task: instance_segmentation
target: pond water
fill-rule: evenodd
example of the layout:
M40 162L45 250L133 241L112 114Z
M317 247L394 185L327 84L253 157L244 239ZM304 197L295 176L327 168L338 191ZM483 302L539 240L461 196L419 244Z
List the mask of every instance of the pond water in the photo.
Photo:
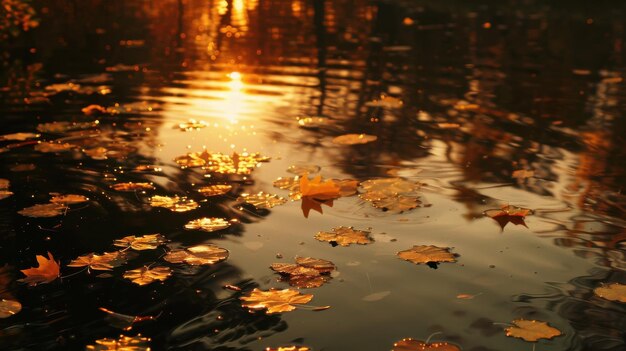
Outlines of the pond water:
M401 338L447 341L467 350L626 350L626 306L597 296L593 289L613 283L626 284L626 155L625 4L533 1L347 1L253 0L121 1L35 1L37 28L3 37L0 79L0 134L39 133L38 138L0 141L0 178L8 180L12 195L0 200L0 297L21 302L22 311L0 321L0 350L80 350L100 339L141 334L150 338L152 350L260 350L298 344L316 350L389 350ZM272 186L277 177L292 177L289 166L304 166L327 179L352 179L358 181L396 177L419 184L419 207L402 211L378 209L358 196L345 196L330 202L291 201L266 210L242 203L240 194L263 191L289 199L289 191ZM295 256L331 260L338 269L324 286L299 290L315 296L308 305L332 307L318 312L305 307L284 313L249 312L240 299L254 289L291 288L269 268L272 263L293 263ZM78 256L115 250L114 239L156 233L170 241L154 250L133 251L126 264L106 272L67 267ZM271 159L246 174L225 174L199 168L181 168L174 158L201 150L226 154L258 153ZM209 243L229 250L228 260L211 265L192 266L164 261L166 251ZM546 321L563 335L534 344L505 335L504 328L517 318ZM49 202L54 193L82 195L90 199L50 218L32 218L17 213L24 208ZM458 256L455 263L413 264L395 255L415 245L445 246ZM31 286L22 283L22 270L37 266L36 256L49 253L60 262L62 279ZM343 226L370 231L374 241L367 245L334 246L315 238L316 233ZM125 271L145 266L167 266L174 272L168 279L141 286L123 277ZM149 204L154 195L189 197L200 206L181 213ZM230 219L230 228L212 232L184 229L186 222L203 217ZM100 307L122 314L157 317L122 331ZM507 204L532 210L525 218L513 217L509 223L484 215ZM377 136L375 141L350 146L332 142L335 137L351 133ZM223 196L205 197L196 189L209 184L229 184L233 188ZM122 182L151 183L155 189L121 192L110 187ZM192 120L201 123L186 131L181 125Z

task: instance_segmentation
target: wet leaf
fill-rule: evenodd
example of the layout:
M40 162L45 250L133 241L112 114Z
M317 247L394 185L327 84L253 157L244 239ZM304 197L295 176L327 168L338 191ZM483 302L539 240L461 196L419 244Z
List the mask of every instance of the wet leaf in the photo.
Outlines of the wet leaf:
M517 225L522 225L526 228L525 217L533 212L532 210L525 208L508 205L504 205L499 209L491 209L484 212L485 215L495 220L500 226L503 231L505 227L509 222Z
M232 186L231 185L223 184L213 184L215 185L204 186L197 189L198 192L205 196L209 197L214 196L218 196L226 194L232 190Z
M283 347L273 348L269 347L264 350L265 351L311 351L311 349L307 347L301 346L281 346Z
M42 133L61 134L73 130L86 129L95 127L99 124L95 122L84 122L80 123L70 122L52 122L48 123L42 123L37 125L37 130Z
M86 197L82 195L68 194L66 195L58 195L51 198L50 201L52 203L66 205L76 204L83 203L89 201L89 198Z
M40 137L40 134L30 133L12 133L14 134L10 134L0 135L0 141L24 141L30 139L34 139Z
M127 236L121 239L114 240L114 246L125 248L131 248L138 251L155 249L159 246L163 244L167 241L161 234L147 234L139 237L135 236Z
M344 246L348 246L351 244L359 244L363 245L371 243L372 241L369 237L370 231L356 230L352 227L339 226L341 227L332 228L332 232L325 232L321 231L316 234L315 238L320 241L325 241L329 242L334 246L339 245Z
M102 255L98 255L94 253L90 253L86 255L79 256L79 257L71 261L67 266L70 267L87 267L92 270L112 270L112 268L120 266L127 262L127 258L125 254L116 250L115 252L106 252Z
M194 119L190 119L189 121L182 123L180 123L176 126L182 131L189 131L198 130L204 128L208 126L208 123L203 121L198 121Z
M460 128L460 124L456 123L437 123L437 127L441 129L456 129Z
M231 155L226 155L219 153L210 153L206 151L190 153L175 158L175 162L183 168L201 167L208 172L226 174L241 174L245 175L250 174L253 169L259 166L261 162L268 162L269 158L256 153L251 154L247 153L234 153Z
M445 342L439 342L427 343L422 341L408 338L395 342L392 351L461 351L461 348L453 344Z
M0 319L7 318L12 316L20 312L22 308L22 306L20 302L12 300L1 299L0 302Z
M290 285L302 288L312 288L321 286L330 279L329 274L336 269L335 265L330 261L308 257L296 257L296 264L278 263L274 263L269 267L276 272L284 276Z
M198 208L199 204L193 200L185 197L180 197L176 196L172 197L155 195L150 198L150 205L154 207L162 207L171 210L175 212L184 212L192 210Z
M286 289L281 290L275 289L271 289L268 291L263 291L257 288L255 288L248 296L239 297L242 302L243 300L242 306L254 310L266 310L267 314L286 312L293 311L298 307L293 305L307 304L314 296L310 294L302 294L296 290Z
M140 268L132 270L126 271L123 276L123 277L132 281L132 282L141 286L149 284L157 280L160 281L165 281L172 273L171 269L167 267L161 266L157 266L150 268L145 266Z
M106 338L97 340L95 341L95 345L87 345L85 349L91 351L110 351L114 350L121 351L150 351L150 343L151 339L149 338L142 337L140 333L136 336L126 336L122 335L117 339L110 339Z
M242 201L252 205L258 208L265 209L269 209L275 206L283 204L288 200L273 194L264 193L262 191L256 194L242 194L236 201Z
M299 190L302 197L309 197L318 200L327 200L339 198L341 196L340 191L340 187L338 186L331 180L322 181L321 175L316 176L313 180L309 180L306 174L300 177Z
M95 147L97 148L86 149L82 150L85 154L95 160L104 160L108 159L108 155L109 151L107 148L103 147Z
M512 321L513 326L506 328L506 336L520 338L526 341L533 342L537 341L540 339L550 339L562 334L559 330L548 325L548 323L540 321L532 320L517 319Z
M223 218L212 218L204 217L188 222L185 226L186 229L195 230L200 230L210 232L221 230L227 228L231 225L230 222Z
M293 165L289 167L288 166L287 172L300 176L306 174L314 174L319 172L321 168L319 166L315 165Z
M115 312L102 307L98 308L107 314L106 318L110 325L114 327L122 329L126 331L131 330L134 324L137 323L154 320L157 318L153 316L135 316L127 315Z
M412 197L399 195L397 196L384 197L379 199L369 200L369 201L373 206L382 210L385 211L402 212L416 208L420 206L421 202L418 197Z
M401 212L418 207L421 203L417 191L422 187L420 183L410 181L400 178L383 178L364 181L360 185L360 198L369 202L375 207L387 211Z
M626 285L618 283L613 283L608 285L595 288L594 293L598 296L608 300L622 302L626 303Z
M401 100L397 98L390 96L382 96L381 98L376 100L370 101L365 104L365 106L372 107L394 108L398 108L402 107L403 104Z
M456 255L450 252L448 248L439 247L431 245L415 245L410 249L398 252L397 254L401 259L412 262L416 264L422 264L446 262L456 262Z
M377 136L365 134L346 134L333 138L333 143L343 145L351 145L364 144L375 141L377 140Z
M116 191L128 192L143 191L150 190L154 190L155 188L151 183L139 182L140 183L131 182L128 182L124 183L119 183L111 185L111 188Z
M67 143L49 142L40 142L34 146L34 150L41 152L48 153L55 153L69 151L77 146L72 144Z
M229 255L229 251L223 248L213 245L199 245L183 249L173 250L167 253L167 255L163 258L170 263L186 263L190 265L208 265L223 261L227 259Z
M294 193L298 193L298 197L300 196L299 192L300 186L300 177L296 176L297 177L284 177L286 178L281 177L277 179L273 182L273 186L278 188L281 189L288 190Z
M40 255L36 255L36 259L38 263L37 267L26 269L21 271L26 277L18 280L22 282L27 283L31 286L34 286L41 283L47 283L51 282L55 280L59 277L60 273L60 268L59 264L55 261L53 255L48 251L48 258Z
M39 204L28 207L17 212L24 216L37 218L44 217L53 217L58 216L64 214L68 207L62 204L52 203L46 204Z

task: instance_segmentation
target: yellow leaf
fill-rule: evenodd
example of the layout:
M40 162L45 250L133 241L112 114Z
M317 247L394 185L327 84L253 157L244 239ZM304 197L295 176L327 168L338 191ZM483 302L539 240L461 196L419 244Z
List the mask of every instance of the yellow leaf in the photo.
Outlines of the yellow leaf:
M132 282L141 286L149 284L157 280L161 281L165 281L172 273L171 269L167 267L161 266L157 266L152 268L146 267L142 267L137 269L126 271L123 276L123 277L132 281Z
M315 238L320 241L325 241L330 242L333 246L338 245L344 246L348 246L351 244L359 244L363 245L371 243L372 241L369 237L370 231L356 230L352 227L347 227L341 226L332 229L332 232L325 232L321 231L316 234Z
M410 249L398 252L397 254L401 259L412 262L416 264L426 264L430 262L436 263L443 262L457 262L454 254L449 252L450 248L444 248L431 245L415 245Z
M185 197L180 197L176 196L172 197L155 195L150 198L150 205L154 207L161 207L166 208L175 212L184 212L196 209L200 205L192 199L188 199Z
M69 195L60 195L52 197L50 201L52 203L67 205L81 203L89 201L89 198L86 197L82 195L67 194Z
M116 191L131 192L137 191L154 190L155 188L151 183L141 182L137 183L131 182L127 182L125 183L119 183L111 185L111 188Z
M255 288L250 294L250 296L244 296L239 299L243 301L242 306L254 310L266 310L267 315L268 314L287 312L295 310L298 307L293 305L306 304L314 297L310 294L302 294L296 290L286 289L282 290L272 289L265 291Z
M262 191L256 194L249 194L245 193L240 196L236 201L242 201L252 205L258 208L264 209L268 209L278 205L284 204L287 200L283 198L273 194L264 193Z
M216 196L223 195L227 193L232 190L232 186L231 185L221 184L215 184L213 185L205 186L197 189L197 191L203 195L208 197L212 196Z
M199 245L183 249L173 250L167 253L167 255L163 258L170 263L186 263L190 265L208 265L223 261L227 259L229 255L229 251L223 248L213 245Z
M336 144L347 145L353 145L364 144L375 141L377 140L377 136L365 134L346 134L335 137L332 141Z
M190 230L200 230L210 232L221 230L230 227L230 222L223 218L212 218L204 217L188 222L184 227Z
M55 203L50 203L46 204L39 204L29 207L23 209L17 212L23 216L39 218L40 217L53 217L61 215L65 213L68 208L64 205Z
M306 173L300 179L300 184L299 182L301 197L308 197L319 200L327 200L339 198L341 196L340 191L340 187L335 184L332 180L327 180L323 182L321 176L316 176L313 180L309 180Z
M155 249L159 246L163 244L167 241L161 234L149 234L138 237L136 236L127 236L121 239L114 240L114 246L125 248L131 248L138 251Z
M111 351L115 350L120 351L150 351L149 343L152 339L143 337L139 334L136 336L131 336L131 337L122 335L117 339L110 339L106 338L97 340L95 341L95 345L87 345L85 350L92 351Z

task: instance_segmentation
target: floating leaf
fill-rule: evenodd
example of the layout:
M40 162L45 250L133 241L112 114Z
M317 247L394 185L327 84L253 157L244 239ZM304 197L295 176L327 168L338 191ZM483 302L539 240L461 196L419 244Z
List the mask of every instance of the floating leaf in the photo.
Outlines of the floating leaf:
M294 193L298 193L298 197L299 199L300 193L299 195L300 183L300 177L296 176L297 177L284 177L286 178L281 177L277 179L273 182L273 186L278 188L280 189L289 190L293 192Z
M31 286L34 286L40 283L47 283L51 282L55 280L59 277L60 273L60 268L59 264L55 261L53 255L48 251L48 259L45 257L40 255L36 255L36 259L38 263L37 267L26 269L21 271L26 277L18 280L27 283Z
M76 204L86 202L90 199L82 195L69 194L67 195L58 195L51 198L50 201L52 203L66 205Z
M302 197L309 197L318 200L327 200L339 198L341 196L340 191L340 187L338 186L331 180L322 181L321 175L316 176L313 180L309 180L306 174L300 178L299 189Z
M484 214L489 217L495 220L500 226L503 231L505 226L510 222L516 225L522 225L526 227L525 220L524 220L526 216L532 213L532 210L525 208L508 205L504 205L499 209L490 209L485 211Z
M23 209L17 212L24 216L37 218L42 217L53 217L61 215L68 209L65 205L56 203L49 203L47 204L39 204L29 207Z
M161 281L165 281L172 273L171 269L167 267L162 266L158 266L151 268L145 266L140 268L132 270L126 271L123 276L123 277L132 281L132 282L141 286L149 284L157 280Z
M453 344L445 342L437 342L429 343L409 338L406 338L394 343L394 347L391 351L461 351L461 348Z
M399 195L397 196L384 197L382 198L368 201L375 207L380 209L384 211L388 211L401 212L413 209L417 207L422 203L420 199L416 197L412 197Z
M360 196L363 200L369 201L374 207L382 209L384 211L392 211L401 212L418 207L421 203L417 192L420 188L421 184L400 178L383 178L379 179L368 180L361 183Z
M151 183L139 182L140 183L131 182L127 182L125 183L119 183L111 185L111 188L116 191L131 192L139 191L154 190L155 188Z
M211 232L227 228L231 225L230 222L223 218L212 218L204 217L188 222L185 226L186 229L195 230L200 230L208 232Z
M311 351L311 349L307 347L301 346L282 346L284 347L273 348L269 347L264 350L265 351Z
M22 164L18 164L10 167L10 170L14 172L23 172L35 170L37 168L35 164L31 163L26 163Z
M287 172L300 176L306 174L314 174L319 172L321 168L319 166L315 165L293 165L289 167L288 166Z
M172 197L155 195L150 198L150 205L154 207L162 207L177 212L184 212L196 209L200 205L192 199L188 199L185 197L180 197L176 196Z
M328 275L336 269L335 265L330 261L308 257L296 257L296 264L279 263L275 263L270 266L271 269L286 277L290 285L302 288L309 288L318 287L322 285L330 279Z
M138 251L155 249L159 246L163 244L167 241L161 234L149 234L138 237L136 236L127 236L121 239L114 240L114 246L125 248L131 248Z
M0 302L0 319L10 317L20 312L22 308L22 306L20 302L12 300L1 299Z
M372 241L369 237L370 231L356 230L352 227L339 226L341 227L332 228L332 232L325 232L321 231L316 234L315 238L320 241L325 241L329 242L334 246L339 245L344 246L348 246L351 244L361 244L363 245L371 243Z
M98 125L98 122L85 122L81 123L69 122L51 122L49 123L42 123L37 125L37 130L43 133L48 133L59 134L64 133L68 131L73 130L85 129L95 127Z
M378 292L367 295L361 299L364 301L369 302L373 302L378 301L383 299L391 294L391 291L380 291L382 292Z
M88 115L103 114L107 112L107 109L102 106L93 104L87 106L80 110L86 115Z
M244 296L239 299L243 301L242 306L254 310L266 310L267 314L286 312L295 310L298 307L293 305L307 304L314 296L310 294L302 294L296 290L286 289L281 290L275 289L271 289L268 291L263 291L255 287L249 296Z
M186 249L174 250L168 252L164 259L171 263L186 263L192 265L208 265L223 261L227 259L229 255L228 250L214 245L198 245Z
M380 98L380 99L367 102L364 106L373 107L394 108L400 108L403 104L401 100L397 98L391 96L385 95Z
M224 195L225 194L232 190L232 186L231 185L223 184L213 184L215 185L204 186L197 189L198 192L207 197Z
M506 336L520 338L526 341L533 342L543 338L548 339L561 335L561 332L557 329L550 326L546 322L531 320L518 319L512 321L513 326L506 328Z
M456 129L460 128L461 125L457 123L436 123L437 127L441 129Z
M154 320L157 318L153 316L135 316L127 315L115 312L102 307L98 308L107 314L106 318L110 325L114 327L122 329L126 331L131 330L134 324L137 323Z
M40 134L30 133L14 133L12 134L0 135L0 141L6 140L7 141L23 141L40 137Z
M594 293L598 296L608 300L614 301L625 302L626 304L626 285L618 283L613 283L608 285L595 288Z
M67 143L47 142L40 142L34 146L34 150L41 152L48 153L52 153L63 152L71 150L71 149L76 147L75 145Z
M80 256L74 260L73 260L66 266L71 267L87 267L93 270L112 270L112 268L117 267L127 262L127 258L125 254L116 250L115 252L107 252L101 255L99 255L92 253L86 255Z
M273 194L264 193L262 191L256 194L249 194L245 193L240 196L236 201L242 201L252 205L258 208L264 209L268 209L278 205L284 204L287 200L283 198Z
M253 169L259 166L261 162L266 162L270 159L257 153L250 154L248 153L234 153L231 155L226 155L219 153L210 153L206 151L191 153L175 158L175 162L183 168L201 167L209 172L225 174L250 174Z
M204 128L208 126L208 123L203 121L198 121L194 119L190 119L188 122L180 123L176 126L182 131L189 131L198 130Z
M436 264L442 262L456 262L456 255L450 252L448 248L444 248L431 245L415 245L410 249L398 252L397 254L401 259L412 262L416 264L430 264L428 265L436 269L436 266L433 267L430 263Z
M333 138L332 142L336 144L347 145L353 145L369 143L377 140L377 136L365 134L346 134Z
M136 336L131 336L131 337L122 335L117 339L110 339L106 338L97 340L95 341L95 345L87 345L85 350L102 351L110 351L114 350L123 351L150 351L150 343L151 339L149 338L142 337L140 333Z

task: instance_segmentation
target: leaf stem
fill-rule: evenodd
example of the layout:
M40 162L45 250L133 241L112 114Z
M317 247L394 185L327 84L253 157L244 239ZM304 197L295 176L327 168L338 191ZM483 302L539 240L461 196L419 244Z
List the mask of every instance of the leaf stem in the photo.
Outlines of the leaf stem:
M88 270L89 266L87 266L82 269L78 271L64 276L62 276L58 277L62 280L66 278L74 276L79 274L85 271L86 270Z
M425 342L425 344L429 344L432 337L439 334L443 334L443 332L435 332L428 336L428 337Z

